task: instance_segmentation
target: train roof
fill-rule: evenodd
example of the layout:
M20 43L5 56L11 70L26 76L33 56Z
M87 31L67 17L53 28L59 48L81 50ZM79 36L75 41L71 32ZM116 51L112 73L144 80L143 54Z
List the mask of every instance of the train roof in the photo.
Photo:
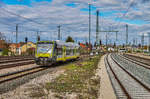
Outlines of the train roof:
M78 48L80 46L76 43L70 42L66 42L58 40L56 40L57 45L69 47L76 48L74 47Z
M80 46L76 43L70 42L66 42L58 40L54 41L39 41L36 43L52 43L57 42L55 43L59 46L64 46L72 48L76 48L74 47L79 48Z
M39 41L36 43L53 43L55 41Z

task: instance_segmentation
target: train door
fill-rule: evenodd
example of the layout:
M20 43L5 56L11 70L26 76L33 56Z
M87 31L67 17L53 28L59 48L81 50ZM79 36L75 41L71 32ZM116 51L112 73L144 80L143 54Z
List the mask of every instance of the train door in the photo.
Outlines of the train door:
M54 43L53 52L52 57L54 62L55 61L57 60L57 45L58 44Z
M65 62L66 59L66 46L64 46L63 49L63 58Z
M59 58L63 58L63 50L60 46L58 49L57 47L57 60Z

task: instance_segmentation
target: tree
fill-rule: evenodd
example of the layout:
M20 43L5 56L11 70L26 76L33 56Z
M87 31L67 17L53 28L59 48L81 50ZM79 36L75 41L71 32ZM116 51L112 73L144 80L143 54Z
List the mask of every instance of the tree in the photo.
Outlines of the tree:
M68 36L66 40L66 42L74 42L74 41L71 36Z
M35 48L28 48L27 50L27 54L30 55L34 55L35 53Z
M9 54L7 53L10 52L8 49L3 49L2 55L4 56Z
M95 47L97 47L97 43L95 41L94 46Z
M86 44L87 47L89 45L87 41Z
M115 49L116 45L116 44L115 41L113 46Z

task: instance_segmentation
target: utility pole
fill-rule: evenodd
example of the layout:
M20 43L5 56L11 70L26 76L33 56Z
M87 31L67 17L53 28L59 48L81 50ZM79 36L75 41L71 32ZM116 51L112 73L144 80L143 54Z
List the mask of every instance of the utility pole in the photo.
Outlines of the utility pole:
M116 31L116 43L118 39L118 31Z
M59 24L58 29L58 40L60 40L60 28L61 26Z
M90 42L91 30L91 4L89 2L89 44L92 42Z
M136 42L135 38L133 38L133 46L135 46Z
M144 32L141 37L141 40L142 50L143 52L144 42Z
M2 33L0 31L0 40L2 40Z
M16 24L16 45L18 42L18 24ZM16 54L18 54L18 51L16 46Z
M149 43L148 48L149 53L150 51L150 33L148 33L149 40L148 45Z
M127 52L128 40L128 25L126 23L126 52Z
M126 23L126 48L128 44L128 25Z
M16 24L16 45L18 42L18 24Z
M137 37L136 39L135 43L136 41L136 47L137 45Z
M37 43L39 40L39 31L37 31Z
M107 46L108 40L107 33L106 31L106 48Z
M98 44L98 40L99 30L99 10L97 10L97 14L96 27L96 44Z

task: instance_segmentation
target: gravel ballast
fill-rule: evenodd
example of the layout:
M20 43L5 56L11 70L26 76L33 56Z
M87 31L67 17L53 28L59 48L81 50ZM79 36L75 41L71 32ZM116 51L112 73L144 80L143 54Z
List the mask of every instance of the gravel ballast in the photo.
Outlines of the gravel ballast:
M43 90L42 96L44 93L44 98L46 93L45 89L43 89L42 84L43 83L49 82L53 79L54 79L58 76L64 72L64 70L63 69L59 69L59 67L53 67L46 70L42 71L41 71L37 73L23 77L20 78L12 81L11 82L7 82L0 85L0 99L33 99L30 94L31 94L33 90L31 89L38 89L33 91L38 91L38 90L41 86L42 92ZM9 91L9 92L6 91L10 90ZM5 93L6 92L8 93Z

